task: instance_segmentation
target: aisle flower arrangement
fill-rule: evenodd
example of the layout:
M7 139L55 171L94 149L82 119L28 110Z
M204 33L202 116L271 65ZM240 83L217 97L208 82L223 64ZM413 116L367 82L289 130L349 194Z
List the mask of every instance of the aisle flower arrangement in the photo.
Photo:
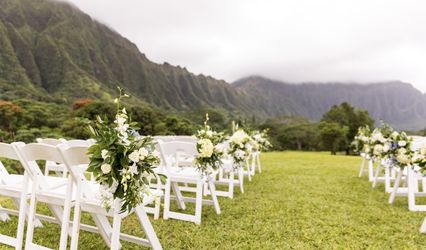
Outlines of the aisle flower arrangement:
M352 144L354 148L354 151L358 153L362 153L367 154L367 149L370 153L369 146L370 139L371 133L370 129L368 126L364 126L359 128L358 127L357 135L356 135Z
M369 142L369 148L368 146L370 156L372 156L378 159L383 159L387 160L389 159L391 155L391 151L390 151L392 143L391 142L391 135L394 131L392 127L385 123L382 123L382 124L381 128L377 128L372 131Z
M408 137L406 133L402 132L398 133L399 132L395 131L390 135L392 142L390 152L392 162L393 166L401 168L411 165L412 159L412 157L414 153L411 149L411 141L412 141L411 137Z
M94 139L97 143L89 148L90 162L88 170L94 174L96 181L100 184L101 198L103 205L106 209L110 209L113 201L117 198L122 200L121 212L129 212L143 201L144 196L151 195L148 180L149 175L154 174L154 170L158 165L160 161L159 154L155 149L155 143L152 137L148 136L144 137L138 136L136 123L130 122L125 108L121 107L120 102L122 98L128 96L120 90L120 96L114 100L117 106L117 110L114 122L110 123L107 119L102 120L98 115L96 122L89 127Z
M419 167L419 171L423 174L426 174L426 144L423 144L419 149L414 152L413 151L412 162L413 164Z
M208 124L209 118L207 113L206 118L203 129L197 131L196 136L197 140L197 148L198 154L195 159L195 164L197 168L204 176L208 176L210 174L215 170L219 169L222 164L222 159L225 153L224 145L222 144L225 138L223 133L219 133L211 129L211 128Z
M253 143L249 135L242 129L237 128L233 131L235 131L229 140L229 145L227 151L228 154L232 157L235 164L233 165L236 167L241 167L248 158L253 147Z
M253 150L255 151L259 151L263 152L269 150L272 146L268 139L267 130L259 131L260 130L256 130L252 132L251 137L253 144Z

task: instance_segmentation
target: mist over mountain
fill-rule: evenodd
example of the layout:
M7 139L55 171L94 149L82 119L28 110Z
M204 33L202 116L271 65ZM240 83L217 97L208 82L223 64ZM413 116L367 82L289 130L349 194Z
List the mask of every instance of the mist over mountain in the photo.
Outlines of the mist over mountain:
M239 79L232 85L240 92L250 96L260 96L253 99L260 111L272 116L283 114L299 115L316 120L320 119L323 113L329 110L332 105L336 105L344 102L348 102L356 107L368 110L373 117L378 121L383 120L390 123L399 128L410 129L418 129L423 128L426 124L426 96L410 84L398 81L385 82L368 84L344 83L309 83L291 84L279 81L271 80L263 77L255 76Z
M176 111L187 112L202 108L214 108L230 114L239 114L260 119L284 115L300 115L316 121L333 105L346 101L357 107L367 109L375 119L382 119L399 128L412 129L420 129L426 125L426 100L424 95L409 84L401 82L387 82L371 84L308 83L304 84L289 84L260 77L249 77L241 79L232 84L207 76L193 74L183 67L153 63L130 41L108 27L93 19L68 3L45 0L0 0L0 99L29 98L42 101L69 104L78 99L88 97L98 100L111 101L116 92L116 86L122 86L131 93L136 104L148 104L172 112Z

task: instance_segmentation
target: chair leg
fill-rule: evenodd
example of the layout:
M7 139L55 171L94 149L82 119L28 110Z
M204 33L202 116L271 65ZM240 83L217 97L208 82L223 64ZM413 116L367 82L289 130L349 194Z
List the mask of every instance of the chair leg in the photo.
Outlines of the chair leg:
M17 232L16 243L15 249L19 250L22 249L24 232L25 222L26 217L27 213L27 207L28 207L26 195L27 195L28 185L28 175L26 171L24 174L24 181L23 186L20 197L19 204L19 210L18 225Z
M376 186L378 181L379 175L382 165L380 162L377 167L375 173L372 186L374 189Z
M120 238L121 224L122 218L120 214L119 215L120 207L120 200L118 199L117 198L114 202L114 208L113 223L111 241L111 250L118 250L120 247Z
M199 180L196 185L196 199L195 218L195 223L197 224L201 224L202 203L203 193L203 182L200 180Z
M374 177L374 162L371 158L368 162L368 173L369 181L372 182Z
M364 156L361 164L359 173L359 177L363 177L362 176L364 172L365 163L366 159Z
M164 204L163 217L166 221L169 217L170 207L170 198L171 186L171 182L169 178L168 178L166 182L165 189Z
M399 171L394 183L394 186L389 198L389 203L392 204L393 204L394 201L399 187L400 185L400 181L403 174L403 169L399 169L401 170Z
M135 210L136 214L149 242L150 242L151 246L153 250L161 250L162 248L161 244L147 215L145 209L141 206L139 206L135 208Z
M426 218L425 218L420 228L420 233L426 233Z
M242 167L238 167L238 180L239 178L240 189L241 193L244 193L244 174L243 170L244 171Z
M81 210L80 203L76 201L76 203L74 207L74 214L72 228L71 244L70 249L72 250L76 250L78 249L78 245L80 228ZM101 229L100 227L97 228Z
M261 173L262 172L261 168L260 153L260 151L257 155L256 160L257 160L258 172Z
M161 197L159 197L158 200L154 201L155 204L154 209L154 220L158 220L160 216L161 202Z
M31 195L29 211L27 227L26 240L25 244L27 248L31 248L32 242L33 244L34 224L35 216L37 199L36 198L36 193L38 184L37 183L37 176L36 176L33 181L32 191L33 191Z
M413 185L415 180L416 182L418 181L416 177L414 176L415 174L411 168L408 168L407 171L407 176L406 176L408 184L408 202L409 210L411 211L415 211L416 206L415 201L415 188Z
M71 176L69 176L68 180L68 184L66 190L66 197L64 203L64 209L62 219L61 231L60 240L60 244L59 249L61 250L65 250L67 246L68 235L69 229L70 211L71 209L72 191L73 182L72 184Z
M186 208L185 202L184 202L182 193L181 192L177 182L169 181L172 183L170 184L173 189L173 191L176 197L178 204L179 209L185 210Z
M208 183L210 190L211 195L214 206L215 209L217 214L220 214L221 212L220 206L217 198L216 193L215 186L213 180L209 180Z
M234 193L234 182L235 178L234 176L235 174L233 170L231 172L230 170L229 177L229 190L228 188L229 192L230 198L233 199Z
M248 158L245 163L245 164L247 171L248 180L251 181L252 180L251 175L249 163Z

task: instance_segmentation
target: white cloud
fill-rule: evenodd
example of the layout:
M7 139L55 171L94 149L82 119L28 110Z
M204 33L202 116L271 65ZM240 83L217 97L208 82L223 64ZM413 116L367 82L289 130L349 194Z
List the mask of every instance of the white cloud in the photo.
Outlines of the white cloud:
M426 91L426 17L426 1L418 0L302 0L295 1L229 0L137 0L69 0L86 12L101 21L106 23L138 45L141 51L154 61L160 63L166 61L172 64L184 66L193 72L207 74L230 82L247 75L258 74L277 79L294 82L307 81L366 81L399 80L410 82L423 91Z

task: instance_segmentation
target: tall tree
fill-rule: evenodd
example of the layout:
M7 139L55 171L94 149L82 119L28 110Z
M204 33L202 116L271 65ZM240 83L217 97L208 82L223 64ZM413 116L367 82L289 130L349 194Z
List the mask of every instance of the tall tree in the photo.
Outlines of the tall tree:
M350 151L350 143L353 139L356 134L359 127L366 125L373 128L374 121L366 110L356 109L346 102L343 103L339 105L332 106L330 110L324 114L321 120L323 122L334 123L338 124L341 128L346 127L347 131L345 135L346 139L346 143L342 146L348 155Z

